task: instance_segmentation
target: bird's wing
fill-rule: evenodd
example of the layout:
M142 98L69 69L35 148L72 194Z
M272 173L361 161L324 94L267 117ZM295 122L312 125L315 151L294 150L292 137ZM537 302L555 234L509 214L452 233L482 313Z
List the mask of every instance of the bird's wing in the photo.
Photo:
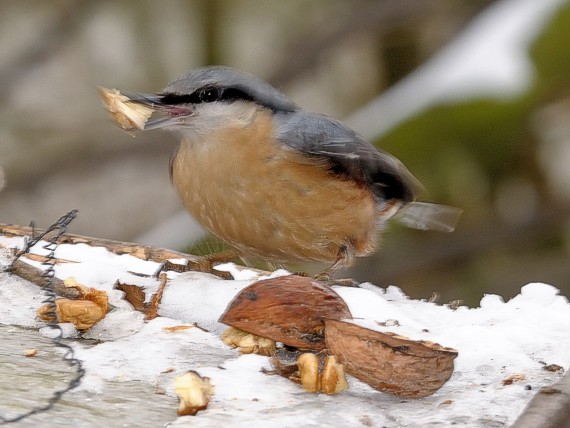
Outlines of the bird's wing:
M325 160L331 172L346 176L358 182L366 184L373 194L381 200L396 199L405 203L415 200L421 185L400 161L391 155L376 148L355 132L338 121L324 115L300 111L294 112L283 112L275 114L276 132L278 141L309 156L314 156Z
M453 232L463 211L459 208L443 205L415 201L406 205L397 212L393 217L394 220L410 228L443 232Z

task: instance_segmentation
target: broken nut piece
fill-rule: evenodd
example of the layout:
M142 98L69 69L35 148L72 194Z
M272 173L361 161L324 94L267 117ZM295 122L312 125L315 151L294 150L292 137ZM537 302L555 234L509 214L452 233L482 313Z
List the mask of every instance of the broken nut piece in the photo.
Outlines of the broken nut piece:
M337 394L349 388L342 364L338 363L334 356L326 356L324 366L322 372L319 372L320 360L316 354L310 353L303 353L297 360L297 365L299 369L300 380L303 387L307 392L322 392L328 394Z
M319 379L319 359L316 354L310 353L304 353L299 356L297 361L297 365L299 369L301 383L306 392L317 392L320 390Z
M349 388L348 385L342 364L338 363L335 356L328 356L326 357L321 377L321 392L328 394L337 394Z
M65 287L76 289L79 293L79 299L73 300L64 298L55 300L55 314L53 305L49 304L42 305L37 311L37 315L44 321L52 322L57 321L61 323L69 322L74 324L78 330L87 330L104 318L108 310L108 295L103 291L87 287L78 283L72 276L64 280Z
M195 415L199 411L207 408L210 398L214 392L214 388L208 377L203 377L194 371L188 371L187 373L174 379L174 388L176 393L180 400L179 408L177 412L178 416Z
M100 94L104 108L110 112L116 123L120 125L124 130L129 130L136 129L143 130L146 123L154 111L151 107L131 101L129 97L121 94L119 90L115 89L110 89L99 86L98 90Z
M502 386L512 385L513 383L522 381L526 379L525 375L521 373L516 373L508 376L504 378L501 382Z
M233 348L239 348L240 352L244 354L249 354L253 353L265 356L272 356L275 352L275 342L272 340L257 336L240 330L233 327L230 327L222 333L221 339L229 346Z
M23 355L26 357L33 357L37 355L37 349L35 348L31 348L33 349L28 349L24 351Z

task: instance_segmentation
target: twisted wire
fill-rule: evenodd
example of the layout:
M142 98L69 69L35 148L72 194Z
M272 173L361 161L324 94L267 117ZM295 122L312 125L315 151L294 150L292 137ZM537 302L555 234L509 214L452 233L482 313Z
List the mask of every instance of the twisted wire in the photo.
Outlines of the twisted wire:
M42 276L44 280L42 287L46 298L41 302L48 305L48 311L46 312L47 324L56 334L51 338L55 346L65 351L62 359L70 366L75 368L76 374L63 389L55 391L49 399L46 404L35 407L29 411L14 417L4 417L0 415L0 424L11 423L20 421L32 415L50 410L61 398L64 394L80 385L82 379L85 374L85 370L80 360L75 357L74 349L69 345L63 342L63 332L59 324L56 309L56 294L54 290L55 267L55 253L58 245L58 241L66 231L72 221L76 218L78 211L75 209L70 211L60 218L46 230L37 236L33 236L26 241L21 251L18 252L12 264L20 257L24 254L28 253L31 249L34 246L48 235L55 232L47 241L42 248L48 251L45 261L41 262L44 268Z

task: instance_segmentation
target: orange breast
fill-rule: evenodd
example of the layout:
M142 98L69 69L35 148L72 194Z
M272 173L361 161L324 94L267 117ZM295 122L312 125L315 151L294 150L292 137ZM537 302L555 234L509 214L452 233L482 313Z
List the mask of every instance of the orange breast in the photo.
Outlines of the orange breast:
M349 179L340 179L310 158L274 141L271 113L259 111L251 125L240 129L226 129L204 138L183 141L173 164L173 182L187 210L206 228L245 255L275 261L335 261L345 256L366 254L374 250L376 233L376 206L373 196L365 187Z

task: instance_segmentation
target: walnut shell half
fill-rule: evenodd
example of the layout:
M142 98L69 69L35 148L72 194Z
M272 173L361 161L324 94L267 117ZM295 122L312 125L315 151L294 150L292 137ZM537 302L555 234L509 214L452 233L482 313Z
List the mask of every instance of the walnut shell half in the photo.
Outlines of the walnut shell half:
M328 351L337 357L343 365L346 372L378 390L404 397L421 398L432 394L440 388L450 377L454 369L454 360L458 354L456 350L444 347L432 342L411 340L391 333L383 333L365 328L351 323L334 320L325 320L325 338Z
M346 304L338 294L329 287L311 278L294 275L258 281L242 290L230 303L225 312L220 318L220 322L244 331L301 349L320 350L324 349L324 319L344 319L352 317Z

